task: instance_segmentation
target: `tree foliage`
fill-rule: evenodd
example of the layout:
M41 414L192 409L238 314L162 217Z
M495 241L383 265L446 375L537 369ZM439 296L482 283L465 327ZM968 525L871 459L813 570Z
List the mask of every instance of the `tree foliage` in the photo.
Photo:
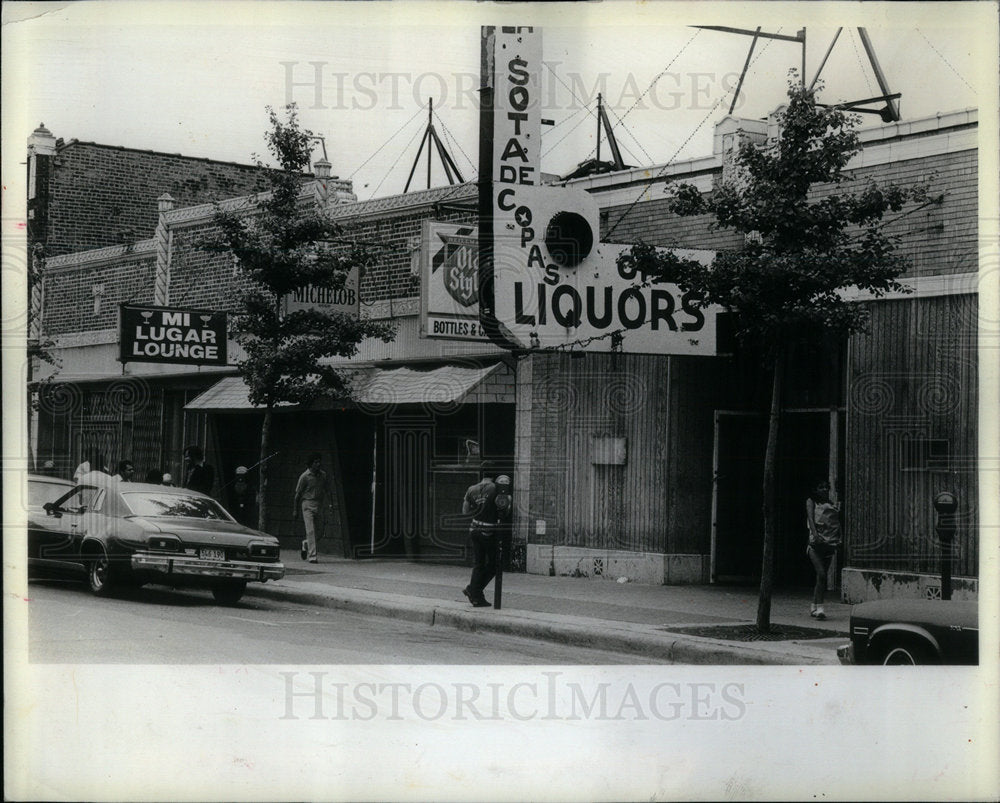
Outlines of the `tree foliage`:
M353 357L363 337L377 337L388 342L394 335L394 325L316 309L285 311L284 298L294 291L308 286L336 291L343 288L351 270L357 267L362 274L377 259L372 250L353 243L314 198L303 198L304 172L309 168L314 135L300 126L294 104L286 106L287 120L283 120L268 106L270 129L265 136L267 147L277 166L269 167L255 156L255 162L265 173L268 191L257 196L246 207L232 211L217 209L214 220L219 235L205 244L207 248L231 254L243 283L238 292L231 331L247 355L237 363L253 404L264 407L260 447L260 481L257 492L259 528L267 528L267 492L271 426L274 407L280 403L306 403L325 393L342 393L346 390L344 377L326 362L330 357Z
M735 154L733 174L706 196L690 183L668 188L669 210L680 216L711 215L714 227L732 230L744 235L744 248L718 253L710 266L643 243L620 255L618 264L655 282L673 282L700 297L702 306L715 305L732 314L736 336L742 342L760 350L772 371L770 415L763 476L763 550L757 626L763 632L769 630L776 534L775 473L783 367L794 343L820 334L836 340L866 329L866 306L849 301L845 292L853 287L877 297L891 291L906 291L898 280L908 261L895 251L896 240L886 233L883 221L888 213L899 213L911 202L931 203L926 186L881 186L871 181L859 189L847 189L845 167L859 149L858 116L816 104L815 92L799 84L793 71L789 83L788 104L778 115L779 132L775 140L758 146L745 137Z
M268 167L257 157L255 163L265 171L270 191L258 197L250 208L233 211L216 210L215 223L221 234L215 245L232 254L239 272L247 281L240 293L233 325L234 338L244 349L247 357L238 364L253 403L270 407L280 402L305 403L323 392L344 390L341 375L321 361L332 356L351 357L362 339L369 336L390 340L394 331L392 325L314 309L283 313L281 298L304 286L336 290L342 289L351 268L368 269L377 258L371 249L349 243L339 225L310 199L302 201L304 171L309 168L314 138L312 132L300 127L295 106L286 106L287 122L268 107L271 128L266 137L268 149L278 166Z
M896 280L908 263L895 250L896 240L887 234L882 221L889 212L901 212L909 201L928 201L926 186L880 186L870 181L861 189L849 191L844 187L846 163L859 151L858 116L816 105L815 94L792 79L789 86L787 107L778 116L780 134L775 141L761 146L744 139L736 153L734 177L718 185L708 196L689 184L672 185L668 190L670 212L683 216L711 214L715 226L743 234L747 244L740 250L720 252L710 266L641 243L622 255L620 262L659 281L677 282L684 290L697 292L706 304L715 304L734 314L737 336L772 347L818 327L829 334L842 336L865 330L866 308L845 299L844 289L857 288L878 296L890 291L906 291Z

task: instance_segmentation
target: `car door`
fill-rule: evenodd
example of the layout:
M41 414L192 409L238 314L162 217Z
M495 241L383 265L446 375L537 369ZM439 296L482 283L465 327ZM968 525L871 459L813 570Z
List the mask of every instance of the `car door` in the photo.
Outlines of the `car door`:
M37 562L46 568L76 573L83 570L80 547L95 509L99 508L104 495L103 489L90 486L78 486L50 506L45 512L45 527L36 534Z
M61 481L46 478L30 477L27 483L26 515L29 567L37 565L41 555L52 541L62 541L61 521L46 508L47 503L55 502L72 488L71 484Z

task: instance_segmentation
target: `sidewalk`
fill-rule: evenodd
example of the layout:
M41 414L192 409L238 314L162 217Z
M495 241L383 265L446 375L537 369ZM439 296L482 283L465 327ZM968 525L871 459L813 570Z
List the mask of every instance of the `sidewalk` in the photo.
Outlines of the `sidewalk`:
M501 609L471 607L460 591L468 583L470 568L385 559L356 561L321 555L320 564L308 564L294 550L281 550L287 574L282 580L248 585L247 594L314 604L350 611L483 632L496 632L640 655L668 663L701 664L837 664L836 647L847 641L850 606L828 601L825 606L828 619L820 623L809 616L810 596L807 592L777 592L772 599L771 626L791 626L829 633L825 638L773 641L739 641L674 632L667 629L715 625L747 625L756 621L757 587L647 585L616 582L615 578L580 578L504 573ZM491 599L493 584L486 589Z

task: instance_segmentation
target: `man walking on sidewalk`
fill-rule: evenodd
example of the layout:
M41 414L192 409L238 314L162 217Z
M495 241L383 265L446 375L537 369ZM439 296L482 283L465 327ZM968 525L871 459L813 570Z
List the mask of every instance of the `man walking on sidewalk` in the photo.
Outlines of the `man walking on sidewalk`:
M487 607L492 604L484 597L485 586L494 579L496 571L496 541L498 530L498 512L496 504L497 487L493 479L495 472L494 467L487 462L481 466L482 480L468 488L463 499L462 513L474 515L470 527L470 539L474 563L469 584L463 589L463 593L474 607Z
M317 538L322 534L324 525L324 511L332 509L332 497L329 486L328 476L321 466L322 458L320 452L314 452L309 455L307 463L308 467L299 477L295 490L293 518L297 518L301 510L306 535L305 558L311 563L318 563L317 550Z

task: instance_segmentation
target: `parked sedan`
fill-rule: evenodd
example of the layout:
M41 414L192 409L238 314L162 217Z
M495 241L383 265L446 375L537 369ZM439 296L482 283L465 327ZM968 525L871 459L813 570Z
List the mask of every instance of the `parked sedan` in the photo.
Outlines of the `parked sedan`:
M29 476L28 546L30 571L85 577L93 594L105 596L119 586L153 583L177 587L208 587L221 604L235 604L242 596L248 583L280 579L284 574L277 538L239 524L217 501L204 494L182 488L121 481L95 471L74 484L63 482L62 492L36 506L30 503L52 495L49 478Z
M948 664L978 665L978 606L976 601L891 599L863 603L853 606L850 619L851 642L838 648L838 657L843 664L876 664L893 665Z

